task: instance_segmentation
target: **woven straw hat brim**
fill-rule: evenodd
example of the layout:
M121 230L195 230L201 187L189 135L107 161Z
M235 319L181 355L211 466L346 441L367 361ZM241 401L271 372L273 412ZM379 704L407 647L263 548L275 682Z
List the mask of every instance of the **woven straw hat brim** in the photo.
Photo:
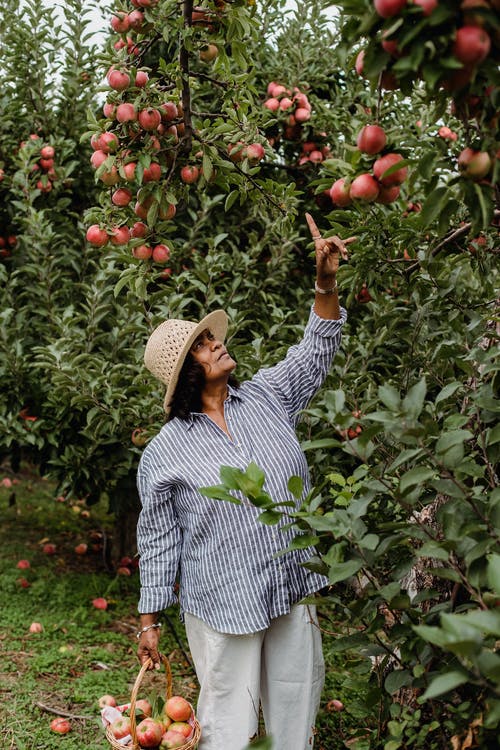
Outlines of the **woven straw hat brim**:
M194 341L204 330L208 329L214 334L215 338L223 342L226 336L228 325L228 317L224 310L215 310L207 315L196 325L185 339L177 354L176 360L170 376L164 400L164 409L167 416L170 411L170 402L173 396L184 361Z

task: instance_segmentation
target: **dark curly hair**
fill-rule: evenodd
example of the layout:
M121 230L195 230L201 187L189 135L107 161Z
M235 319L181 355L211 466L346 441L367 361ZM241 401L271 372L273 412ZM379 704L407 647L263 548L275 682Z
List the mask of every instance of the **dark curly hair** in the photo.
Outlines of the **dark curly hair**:
M201 396L206 381L203 366L194 359L189 351L180 372L177 385L170 403L170 412L168 416L167 422L176 417L187 420L192 412L201 412L202 408ZM228 380L229 385L235 388L239 387L239 382L231 373Z

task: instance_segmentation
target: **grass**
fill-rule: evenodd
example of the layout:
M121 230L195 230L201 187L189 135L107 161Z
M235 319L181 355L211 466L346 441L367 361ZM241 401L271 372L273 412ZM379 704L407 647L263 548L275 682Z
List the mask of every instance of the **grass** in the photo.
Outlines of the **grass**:
M134 570L129 577L109 570L104 561L103 547L113 536L113 520L100 505L87 509L82 502L58 502L51 484L25 469L16 478L4 471L0 476L15 481L11 487L0 486L0 586L3 593L0 638L0 737L2 750L104 750L110 747L102 729L97 701L102 694L111 693L121 702L127 702L138 671L136 655L137 604L139 587L138 573ZM315 750L334 750L345 747L346 730L356 720L356 700L352 710L342 714L328 710L328 701L335 697L347 702L342 693L344 684L353 678L344 657L333 653L334 636L324 635L327 678L318 724ZM174 607L166 612L162 636L162 651L170 657L174 690L195 703L198 688L183 629ZM147 674L139 697L165 693L165 682L163 674ZM50 722L55 716L68 714L73 729L68 735L57 735L50 731ZM107 610L94 609L92 599L105 596L109 605ZM56 553L49 556L42 551L47 541L56 544ZM43 633L29 633L31 622L41 622ZM89 545L85 555L75 554L75 546L81 543ZM23 559L28 560L31 566L25 570L17 569L17 562ZM353 692L362 707L363 700L358 683ZM24 577L30 585L23 589L20 581Z

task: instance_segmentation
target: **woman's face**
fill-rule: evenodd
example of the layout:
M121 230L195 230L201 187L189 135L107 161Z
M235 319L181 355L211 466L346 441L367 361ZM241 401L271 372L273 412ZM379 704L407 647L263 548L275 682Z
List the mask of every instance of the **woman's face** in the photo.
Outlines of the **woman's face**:
M195 340L190 350L192 358L204 367L206 383L220 380L227 379L236 366L236 362L231 358L222 342L215 338L214 334L207 328Z

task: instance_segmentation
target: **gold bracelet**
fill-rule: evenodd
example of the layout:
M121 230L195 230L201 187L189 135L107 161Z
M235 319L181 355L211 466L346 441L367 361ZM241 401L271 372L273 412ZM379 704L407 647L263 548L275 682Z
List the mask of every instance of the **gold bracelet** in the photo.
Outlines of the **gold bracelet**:
M315 286L314 288L315 292L325 295L328 295L333 293L337 290L338 286L337 284L337 280L335 280L335 282L334 286L328 289L323 289L318 286L317 281L315 282Z

